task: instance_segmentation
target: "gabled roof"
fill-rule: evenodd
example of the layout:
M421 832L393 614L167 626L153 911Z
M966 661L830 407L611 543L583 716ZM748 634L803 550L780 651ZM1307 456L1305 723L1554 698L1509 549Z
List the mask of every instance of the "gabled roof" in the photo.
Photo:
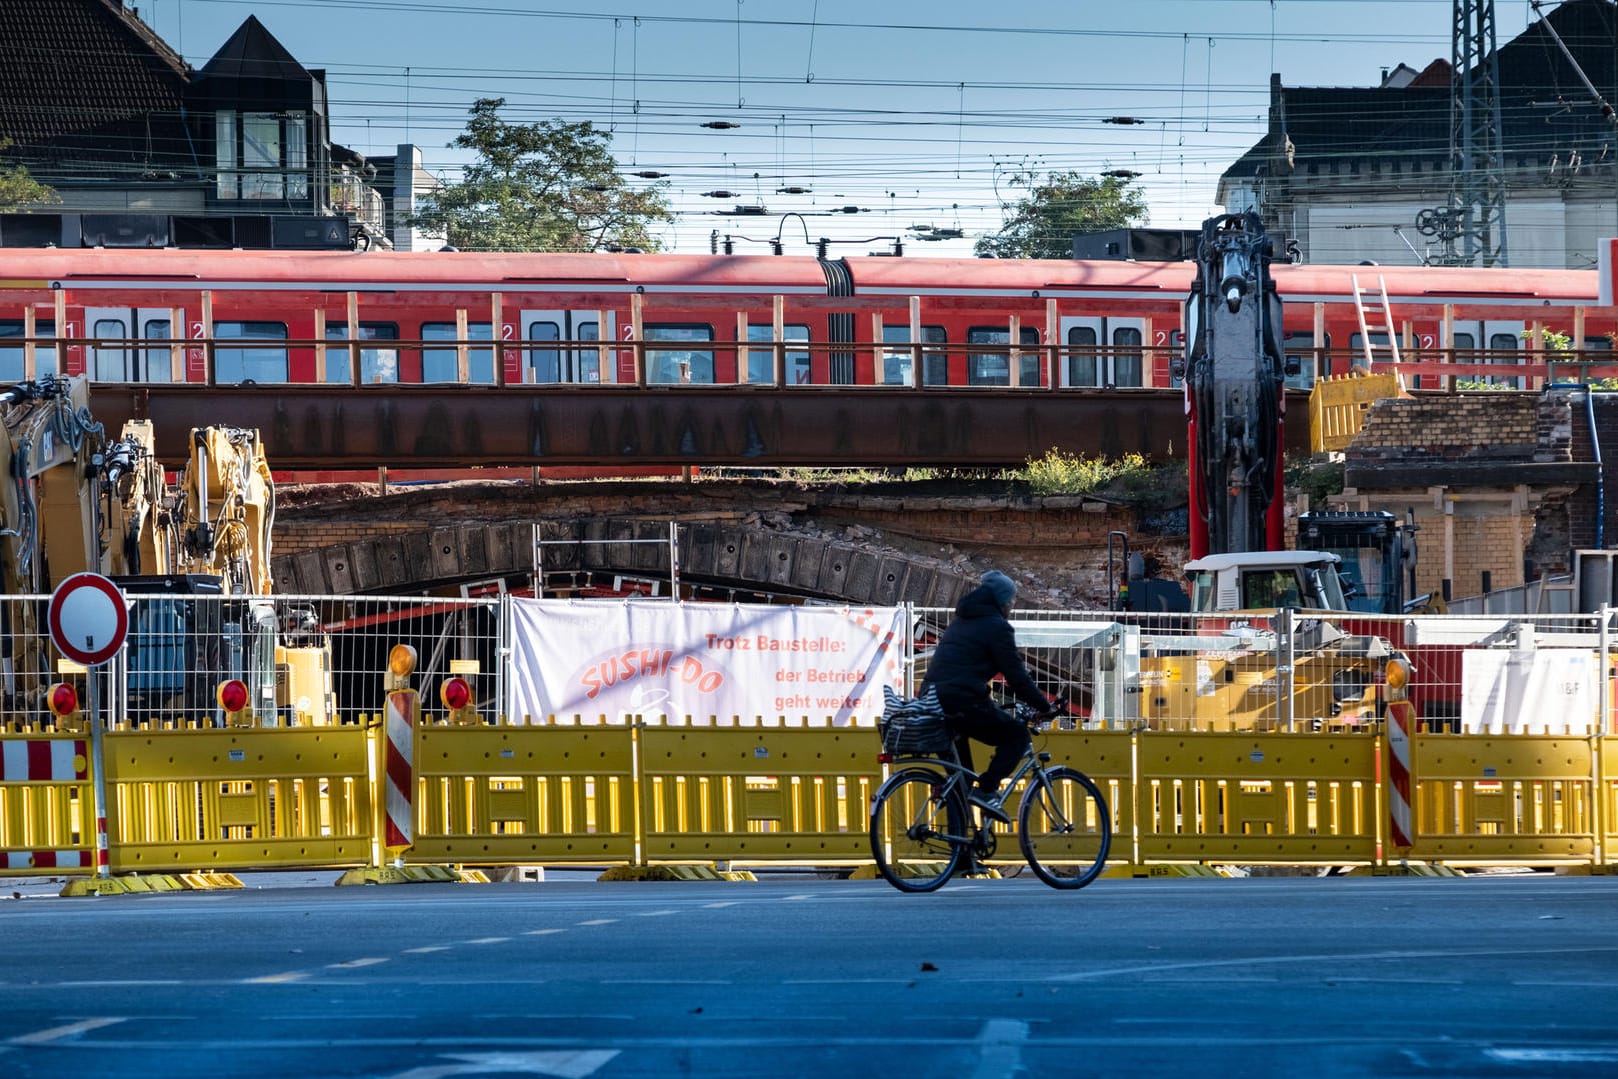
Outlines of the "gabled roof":
M14 154L25 157L30 148L71 136L83 136L126 121L141 121L154 115L178 118L190 69L153 31L115 0L0 0L0 137L14 141Z
M308 83L311 75L262 24L255 16L250 15L201 70L197 79L222 79L269 80Z
M1449 64L1437 59L1405 86L1332 88L1272 86L1271 133L1234 163L1221 180L1254 175L1263 168L1278 169L1275 147L1279 132L1291 139L1296 169L1375 157L1430 161L1448 159L1450 116ZM1588 162L1614 152L1614 128L1592 101L1578 74L1542 23L1538 21L1498 50L1502 142L1507 159L1547 160L1576 151ZM1615 8L1612 0L1569 0L1547 15L1584 73L1610 102L1618 102L1618 68L1613 59Z

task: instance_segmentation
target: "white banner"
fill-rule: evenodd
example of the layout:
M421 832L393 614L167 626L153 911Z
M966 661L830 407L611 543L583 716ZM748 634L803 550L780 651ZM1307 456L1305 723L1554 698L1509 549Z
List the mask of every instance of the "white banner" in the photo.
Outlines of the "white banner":
M1571 650L1508 651L1470 648L1462 654L1462 732L1480 734L1591 734L1597 728L1600 690L1599 665L1594 653Z
M612 601L514 599L509 714L519 724L546 716L671 717L830 717L838 724L881 714L881 686L903 687L904 609L734 605L646 600Z

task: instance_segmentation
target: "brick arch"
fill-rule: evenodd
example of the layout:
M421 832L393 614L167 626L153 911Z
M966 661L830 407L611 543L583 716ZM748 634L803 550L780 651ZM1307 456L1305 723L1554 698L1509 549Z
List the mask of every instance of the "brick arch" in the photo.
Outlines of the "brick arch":
M907 602L929 607L953 607L976 580L894 552L872 551L851 543L716 523L687 523L676 526L681 576L687 579L886 606ZM348 595L418 588L426 584L530 574L533 568L533 521L504 521L420 530L328 545L272 558L272 569L278 592L285 594ZM543 547L545 570L576 570L667 577L669 552L666 542L624 543L628 540L667 541L668 522L606 517L538 521L541 540L564 542Z

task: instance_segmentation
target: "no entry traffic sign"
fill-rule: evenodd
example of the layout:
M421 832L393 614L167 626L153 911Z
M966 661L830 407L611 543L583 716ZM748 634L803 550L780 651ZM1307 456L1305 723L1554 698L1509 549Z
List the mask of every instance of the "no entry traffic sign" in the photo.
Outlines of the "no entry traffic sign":
M128 629L128 611L123 594L111 580L98 574L85 572L72 575L62 581L53 592L48 606L48 622L51 638L64 657L88 667L100 666L112 658L124 644Z

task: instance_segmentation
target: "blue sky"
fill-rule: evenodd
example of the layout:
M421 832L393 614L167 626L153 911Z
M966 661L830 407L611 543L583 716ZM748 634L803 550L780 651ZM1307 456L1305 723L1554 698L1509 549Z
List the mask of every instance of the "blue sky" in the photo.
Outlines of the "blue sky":
M327 69L335 140L364 153L390 154L401 141L422 146L430 170L453 180L465 157L448 147L478 97L505 97L508 120L586 119L611 132L614 152L626 171L666 171L679 218L661 237L668 251L706 252L712 229L738 237L738 251L763 253L779 231L789 253L812 253L803 237L831 236L838 254L863 254L903 237L911 255L966 255L972 237L999 226L1002 201L1017 197L1006 181L1017 169L1139 172L1154 227L1196 227L1213 211L1217 175L1263 133L1272 69L1289 85L1372 85L1401 61L1416 69L1450 54L1451 0L999 0L627 0L620 6L572 0L141 0L141 17L197 67L252 13L307 67ZM1536 18L1525 0L1500 0L1495 9L1502 45ZM921 226L962 229L965 240L926 243L913 240ZM738 205L766 207L763 216L725 216ZM741 124L730 130L705 129L710 120Z

